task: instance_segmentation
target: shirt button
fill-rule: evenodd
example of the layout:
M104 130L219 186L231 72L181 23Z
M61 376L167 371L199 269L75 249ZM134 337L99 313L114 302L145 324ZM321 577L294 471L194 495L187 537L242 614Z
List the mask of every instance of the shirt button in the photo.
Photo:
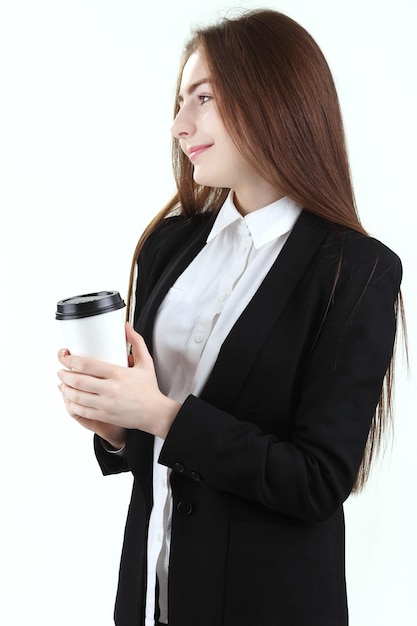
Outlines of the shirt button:
M219 302L224 302L226 300L227 296L227 294L226 293L222 293L220 294L219 294L217 298Z
M243 256L244 255L246 251L246 247L242 247L238 250L237 254L240 256Z
M204 335L200 334L196 334L198 335L195 335L195 342L200 343L204 340Z

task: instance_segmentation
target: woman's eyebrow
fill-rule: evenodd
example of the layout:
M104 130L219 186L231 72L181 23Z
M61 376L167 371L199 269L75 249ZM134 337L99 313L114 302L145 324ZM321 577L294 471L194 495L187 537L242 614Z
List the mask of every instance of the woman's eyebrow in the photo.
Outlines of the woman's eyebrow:
M210 83L210 80L207 78L203 78L188 86L186 90L186 94L190 96L199 86L206 83ZM178 98L178 102L182 104L184 97L179 92Z

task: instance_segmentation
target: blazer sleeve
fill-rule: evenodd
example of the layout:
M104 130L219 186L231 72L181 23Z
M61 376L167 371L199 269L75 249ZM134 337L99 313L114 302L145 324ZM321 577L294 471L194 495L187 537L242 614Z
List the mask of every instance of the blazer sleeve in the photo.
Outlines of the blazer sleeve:
M95 434L93 439L94 445L94 451L101 470L104 475L116 474L129 470L125 454L114 454L105 449L102 439L97 435Z
M369 238L364 238L351 251L347 250L331 306L312 352L303 365L303 380L298 407L292 419L293 427L291 436L281 441L276 435L264 432L254 423L241 420L201 399L191 396L186 399L173 424L161 452L159 462L192 477L197 474L213 488L235 494L283 513L310 520L325 520L338 509L351 492L363 455L373 415L380 395L384 377L392 355L396 329L396 306L402 273L400 260L388 248Z

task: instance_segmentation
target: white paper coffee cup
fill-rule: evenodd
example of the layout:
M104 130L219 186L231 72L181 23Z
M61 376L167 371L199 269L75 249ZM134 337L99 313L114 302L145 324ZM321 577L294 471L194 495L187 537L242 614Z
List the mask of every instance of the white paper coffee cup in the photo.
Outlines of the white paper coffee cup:
M125 331L125 304L118 291L102 291L80 295L57 302L56 319L60 321L65 343L71 354L78 356L86 356L116 364L127 366L127 347Z

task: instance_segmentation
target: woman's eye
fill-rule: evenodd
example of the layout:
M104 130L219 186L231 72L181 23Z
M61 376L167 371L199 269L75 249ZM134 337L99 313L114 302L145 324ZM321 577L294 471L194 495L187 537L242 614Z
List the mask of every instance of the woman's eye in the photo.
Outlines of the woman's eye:
M203 104L211 100L212 97L208 95L200 95L199 98L201 104Z

